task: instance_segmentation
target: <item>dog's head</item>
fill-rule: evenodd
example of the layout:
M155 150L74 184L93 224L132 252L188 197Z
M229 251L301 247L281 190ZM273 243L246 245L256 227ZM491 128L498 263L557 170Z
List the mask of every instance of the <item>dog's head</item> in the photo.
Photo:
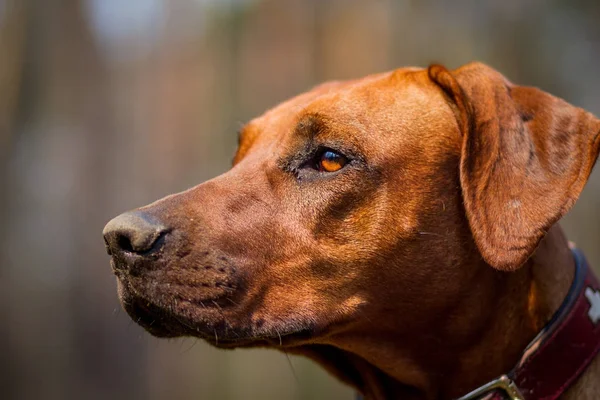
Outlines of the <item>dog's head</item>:
M135 320L156 336L196 335L222 347L259 345L288 346L329 343L350 332L364 334L389 329L400 337L427 330L473 286L479 269L470 266L488 264L499 270L514 270L525 262L549 228L571 207L584 185L597 156L600 123L589 114L537 89L513 85L497 72L481 64L471 64L452 72L436 65L427 69L403 69L354 81L327 83L277 106L244 126L232 169L217 178L113 219L104 232L123 305Z

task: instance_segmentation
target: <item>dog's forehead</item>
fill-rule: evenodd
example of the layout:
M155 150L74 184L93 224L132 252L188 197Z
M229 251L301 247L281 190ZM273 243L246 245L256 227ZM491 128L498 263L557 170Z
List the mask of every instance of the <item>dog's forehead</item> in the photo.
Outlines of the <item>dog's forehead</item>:
M361 112L372 111L389 108L401 93L394 93L415 84L424 84L428 81L426 73L423 69L415 68L405 68L394 71L371 75L355 80L326 82L304 93L285 101L256 118L249 123L255 130L265 131L280 130L285 127L293 127L306 115L320 114L333 119L339 116L350 116L359 117Z
M287 144L296 142L296 133L304 131L298 127L315 118L324 121L325 131L321 136L331 136L337 141L351 140L359 144L362 150L370 153L369 148L379 154L389 152L393 155L406 146L412 147L438 142L440 137L452 132L452 124L456 125L455 118L443 95L437 86L431 82L425 70L414 68L405 68L389 72L373 75L358 80L330 82L322 84L307 92L287 100L248 123L242 132L238 160L252 148L270 148L274 151L273 145L277 145L277 153L286 152ZM437 136L434 140L426 141L426 136Z

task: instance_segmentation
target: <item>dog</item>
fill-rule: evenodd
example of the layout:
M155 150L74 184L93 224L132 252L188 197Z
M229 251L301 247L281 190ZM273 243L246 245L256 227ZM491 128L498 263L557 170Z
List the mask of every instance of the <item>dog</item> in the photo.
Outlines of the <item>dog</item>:
M534 389L521 387L513 372L531 362L527 355L544 349L559 309L572 314L564 299L574 294L588 314L572 317L590 325L590 335L599 333L598 321L590 316L599 309L597 286L575 289L579 265L557 221L571 208L581 192L598 156L600 121L591 114L538 89L514 84L494 69L478 62L451 71L437 64L425 69L406 68L350 81L326 83L280 104L247 124L241 131L232 170L195 187L119 216L106 224L104 235L123 308L155 337L197 336L220 348L269 347L310 357L367 399L430 399L475 398L532 398L600 399L600 358L594 359L600 339L590 339L585 362L564 373L553 369L571 364L559 354L576 354L575 347L561 347L551 356L538 357L555 375L552 381L536 380ZM555 385L561 386L548 398L538 394Z

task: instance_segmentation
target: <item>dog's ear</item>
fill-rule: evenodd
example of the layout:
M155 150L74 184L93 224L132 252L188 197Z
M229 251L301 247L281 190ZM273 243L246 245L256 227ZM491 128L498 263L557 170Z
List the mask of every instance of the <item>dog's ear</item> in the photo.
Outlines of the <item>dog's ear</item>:
M571 208L582 190L597 158L599 146L600 121L590 114L538 89L514 85L496 71L480 63L473 63L451 72L436 64L428 69L429 78L445 92L456 115L462 134L460 180L465 210L476 245L487 263L500 270L513 270L525 263L551 226Z

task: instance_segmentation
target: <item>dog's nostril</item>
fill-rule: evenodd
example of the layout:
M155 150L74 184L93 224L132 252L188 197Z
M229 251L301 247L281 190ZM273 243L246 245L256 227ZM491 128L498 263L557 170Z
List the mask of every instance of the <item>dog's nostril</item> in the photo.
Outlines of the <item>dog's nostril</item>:
M105 227L103 233L109 255L114 255L125 252L141 254L151 250L157 244L158 240L167 230L164 226L145 213L137 211L124 213L111 220Z
M117 246L121 249L125 251L131 252L135 252L131 244L129 237L128 237L124 235L119 235L117 238Z

